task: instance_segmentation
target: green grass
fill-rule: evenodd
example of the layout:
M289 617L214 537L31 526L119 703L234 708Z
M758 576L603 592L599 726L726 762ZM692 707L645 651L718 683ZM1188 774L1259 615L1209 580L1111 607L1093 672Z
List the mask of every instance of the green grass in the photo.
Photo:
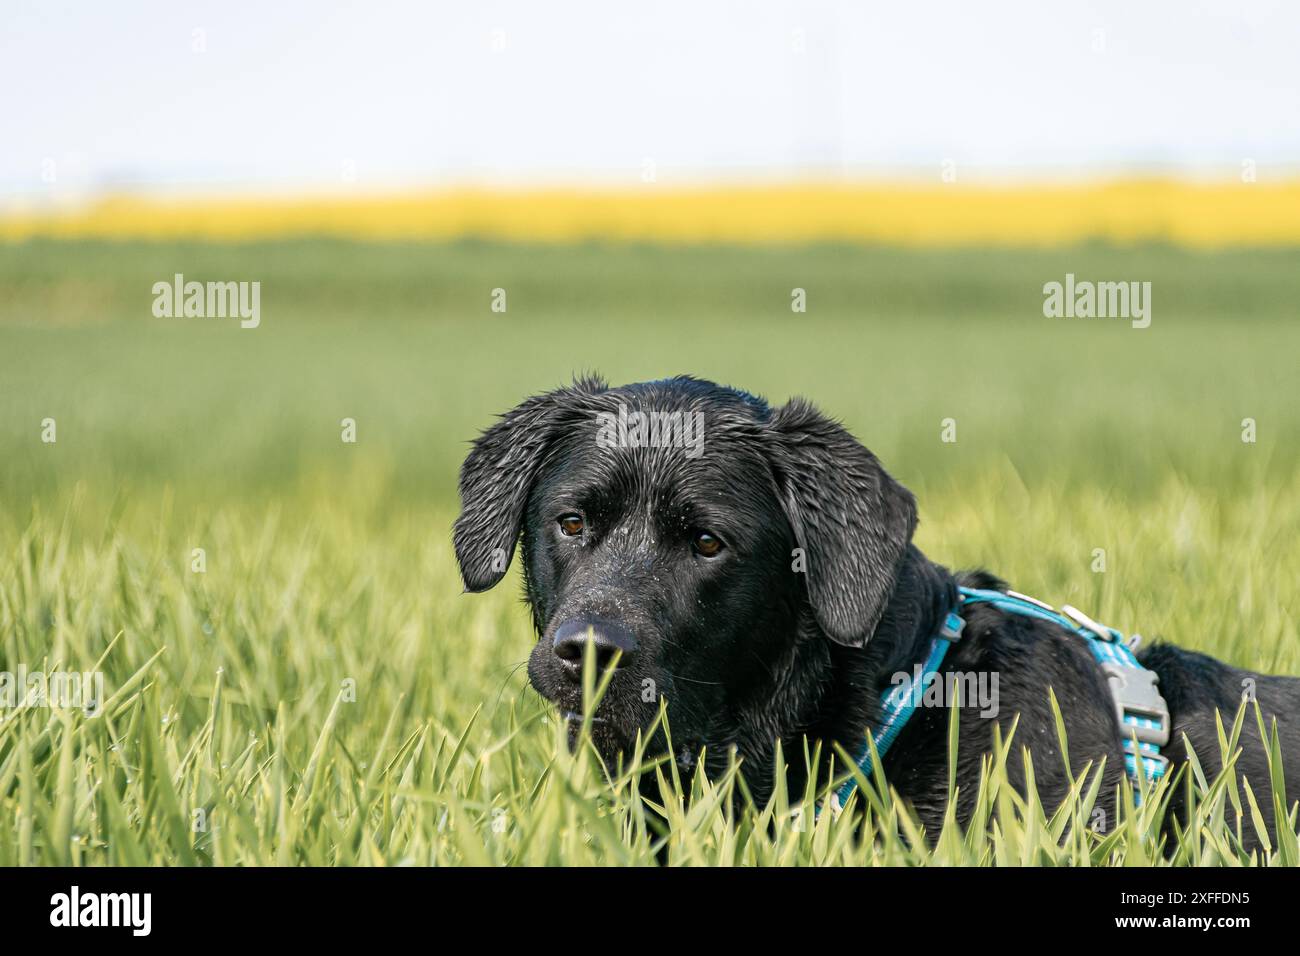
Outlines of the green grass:
M1023 759L1014 737L994 759L979 802L982 824L963 834L950 824L932 849L888 789L869 789L868 829L856 835L847 816L811 815L814 794L778 794L772 806L731 814L733 779L679 781L696 799L670 808L671 834L648 832L647 812L625 779L610 787L585 753L567 754L550 711L528 690L520 667L533 642L515 576L488 595L462 596L448 539L464 442L521 397L592 369L617 382L687 372L740 385L779 401L803 393L846 422L921 499L920 547L947 566L986 565L1042 599L1076 605L1124 631L1167 637L1241 666L1300 675L1295 608L1300 570L1300 409L1296 401L1300 251L1196 253L1160 247L921 252L843 247L768 249L303 243L251 245L31 243L0 248L0 670L103 670L110 699L101 718L42 708L0 711L0 863L416 864L439 863L642 864L665 854L679 864L1094 863L1248 863L1232 824L1236 788L1192 775L1179 784L1199 795L1195 824L1171 845L1161 845L1162 793L1101 836L1090 829L1091 777L1062 811L1014 795L999 767ZM1116 320L1044 319L1041 286L1069 272L1081 278L1152 280L1155 317L1146 331ZM261 280L262 327L243 331L231 320L155 320L149 287L179 271L191 279ZM1285 836L1256 862L1295 863L1296 841ZM807 289L809 312L791 314L790 289ZM358 443L340 442L341 418L357 419ZM488 309L495 287L507 289L508 313ZM957 419L957 443L940 442L942 419ZM41 419L57 420L57 443L41 443ZM1253 712L1242 714L1238 734L1260 734ZM1240 440L1245 417L1256 419L1258 442ZM1265 782L1251 781L1257 803L1274 800ZM205 549L206 572L191 571L193 548ZM1226 715L1224 749L1231 753L1234 714ZM1096 548L1106 549L1106 572L1092 570Z

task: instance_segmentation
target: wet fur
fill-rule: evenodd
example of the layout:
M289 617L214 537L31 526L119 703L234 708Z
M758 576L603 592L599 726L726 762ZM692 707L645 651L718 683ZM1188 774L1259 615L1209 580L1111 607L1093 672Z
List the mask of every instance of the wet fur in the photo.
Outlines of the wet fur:
M732 751L740 756L747 785L760 803L771 793L776 741L783 744L788 785L797 792L811 772L824 777L832 768L804 766L804 738L857 751L893 673L910 672L956 599L956 585L1006 589L1006 584L984 571L952 574L910 544L917 517L914 498L844 429L799 398L778 409L746 392L680 377L611 389L594 377L532 398L506 414L476 441L461 471L462 512L454 527L455 548L467 591L482 591L500 581L520 540L526 593L539 639L528 664L532 686L564 710L579 710L582 699L560 673L549 640L563 621L615 618L639 639L636 657L614 677L595 729L596 743L611 760L630 745L666 696L679 761L688 769L702 748L710 773L724 770ZM999 715L989 720L974 703L961 707L958 756L959 820L969 819L982 759L992 748L995 723L1005 736L1019 714L1015 740L1031 752L1038 793L1049 808L1065 797L1068 786L1048 694L1051 687L1063 711L1073 772L1107 759L1101 806L1114 821L1114 794L1124 771L1119 731L1104 678L1084 640L1051 624L977 605L965 610L966 630L942 670L999 674ZM1164 750L1176 772L1190 745L1209 775L1220 769L1215 713L1229 726L1250 678L1266 721L1277 720L1286 770L1287 806L1300 796L1300 679L1262 676L1158 642L1139 655L1156 672L1172 713L1174 737ZM947 809L947 708L919 708L884 761L889 780L933 834ZM702 412L705 417L705 454L693 461L676 448L597 448L596 413L616 413L620 405L635 410ZM1238 769L1250 781L1269 827L1274 827L1266 757L1251 717L1243 734ZM727 544L726 564L702 563L688 551L690 529L716 525ZM590 537L575 544L555 535L556 511L579 506L589 515ZM1007 766L1014 784L1024 787L1024 762L1013 758ZM1242 826L1249 845L1259 845L1248 817ZM1175 816L1182 816L1182 785L1174 797ZM792 569L801 548L807 573Z

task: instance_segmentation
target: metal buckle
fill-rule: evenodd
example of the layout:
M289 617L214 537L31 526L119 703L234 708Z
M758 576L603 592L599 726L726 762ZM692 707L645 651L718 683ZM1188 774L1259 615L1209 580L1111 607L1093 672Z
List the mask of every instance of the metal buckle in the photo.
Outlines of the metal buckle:
M1123 738L1128 742L1135 734L1139 742L1162 746L1166 745L1170 738L1170 714L1167 703L1157 688L1159 678L1155 672L1142 668L1136 668L1107 662L1100 665L1106 676L1115 702L1117 716ZM1158 723L1158 727L1149 727L1127 724L1124 720L1125 713L1150 718Z

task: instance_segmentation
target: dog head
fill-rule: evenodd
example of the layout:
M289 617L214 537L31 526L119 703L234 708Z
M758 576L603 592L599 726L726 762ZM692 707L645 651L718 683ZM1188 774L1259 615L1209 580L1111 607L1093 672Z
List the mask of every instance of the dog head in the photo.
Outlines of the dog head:
M715 749L734 745L735 715L754 694L768 694L805 620L824 641L860 648L870 639L892 590L895 574L915 527L915 501L848 432L799 399L775 410L751 394L683 377L612 389L594 378L526 400L477 439L460 473L461 510L453 541L467 591L491 589L505 574L520 538L525 585L539 639L527 666L531 684L572 720L581 716L583 655L593 652L598 668L615 670L593 720L593 738L607 758L629 747L666 699L674 739Z

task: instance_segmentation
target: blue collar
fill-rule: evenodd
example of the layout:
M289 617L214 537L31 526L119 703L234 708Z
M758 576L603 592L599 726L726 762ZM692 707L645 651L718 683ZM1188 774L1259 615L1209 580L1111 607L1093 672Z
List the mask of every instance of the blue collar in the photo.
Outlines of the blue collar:
M1140 666L1133 652L1140 638L1136 635L1127 643L1120 631L1101 625L1067 605L1059 612L1045 603L1018 593L959 587L960 608L985 602L1005 612L1048 621L1085 639L1105 674L1115 705L1117 719L1122 729L1126 769L1136 793L1140 793L1139 777L1154 785L1165 773L1169 762L1158 750L1169 741L1170 716L1166 703L1157 690L1158 675ZM882 695L880 720L855 763L864 777L871 776L872 748L882 760L918 706L926 689L936 678L949 647L960 639L965 623L958 611L949 611L937 635L932 638L916 684L909 676ZM857 776L851 776L832 797L832 805L842 807L857 787Z

